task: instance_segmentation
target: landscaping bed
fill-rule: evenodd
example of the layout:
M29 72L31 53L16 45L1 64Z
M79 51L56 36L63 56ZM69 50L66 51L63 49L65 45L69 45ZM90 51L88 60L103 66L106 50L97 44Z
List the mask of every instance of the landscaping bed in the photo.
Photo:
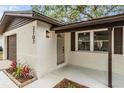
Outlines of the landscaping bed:
M28 84L33 82L33 81L37 80L37 78L32 69L28 66L23 64L23 65L19 63L18 65L16 61L13 61L10 68L7 69L3 71L19 88L23 87Z
M73 81L67 79L63 79L63 80L53 87L56 88L88 88L88 87L77 83Z
M21 83L23 83L34 78L33 76L32 76L25 78L22 76L20 77L15 77L15 79L19 81ZM13 72L12 72L10 68L5 70L7 71L6 72L11 75L12 75Z

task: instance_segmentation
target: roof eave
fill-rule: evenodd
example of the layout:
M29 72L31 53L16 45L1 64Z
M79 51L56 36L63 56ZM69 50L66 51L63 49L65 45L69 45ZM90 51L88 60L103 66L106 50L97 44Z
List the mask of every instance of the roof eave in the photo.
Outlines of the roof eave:
M60 22L51 18L38 13L33 11L7 11L6 13L5 11L1 19L0 24L0 33L1 35L4 31L7 25L10 21L9 22L10 18L12 19L16 17L24 17L29 19L33 19L45 22L54 26L60 26L64 24Z
M56 31L64 30L76 28L84 27L88 26L97 25L108 23L109 24L110 23L111 24L113 22L124 21L124 15L119 15L121 16L113 16L100 19L101 18L98 19L86 21L81 22L77 23L70 24L57 27L52 27L51 30Z

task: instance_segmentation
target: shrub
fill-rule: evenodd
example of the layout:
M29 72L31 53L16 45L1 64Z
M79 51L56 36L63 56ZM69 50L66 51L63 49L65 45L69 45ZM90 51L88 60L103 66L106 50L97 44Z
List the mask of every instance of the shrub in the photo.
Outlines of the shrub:
M34 74L32 70L29 66L24 64L19 63L18 64L16 60L13 60L11 65L12 73L13 71L12 75L16 78L22 77L26 78L33 77Z

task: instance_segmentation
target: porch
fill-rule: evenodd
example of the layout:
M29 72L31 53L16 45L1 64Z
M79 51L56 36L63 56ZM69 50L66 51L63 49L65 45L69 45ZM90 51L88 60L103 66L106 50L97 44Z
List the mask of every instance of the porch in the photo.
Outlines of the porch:
M56 70L47 74L40 78L36 81L24 87L27 88L48 88L53 87L58 83L65 78L69 79L83 85L93 88L107 88L107 72L101 71L85 68L72 65L68 65L64 67ZM1 85L0 87L12 88L13 86L13 88L18 87L10 80L9 79L1 70L0 75L0 81L1 79L0 85ZM124 76L121 76L117 74L114 74L113 76L114 78L112 79L116 78L116 81L113 81L113 88L114 87L124 87Z
M40 87L38 88L42 87L47 88L54 87L54 86L65 78L73 81L88 87L95 88L105 88L107 87L107 83L106 85L102 82L104 82L104 77L105 75L104 74L106 73L102 72L101 74L101 71L91 70L93 69L84 68L77 66L71 65L67 65L65 66L62 68L61 68L49 73L37 81L33 83L26 86L26 88L29 87L27 88L33 87L31 88L36 87Z

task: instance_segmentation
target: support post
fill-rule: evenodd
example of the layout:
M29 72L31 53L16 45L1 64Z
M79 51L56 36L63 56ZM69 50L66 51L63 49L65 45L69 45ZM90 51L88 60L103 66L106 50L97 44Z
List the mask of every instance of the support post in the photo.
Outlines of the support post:
M112 88L112 28L108 28L108 41L109 39L108 46L108 87Z

